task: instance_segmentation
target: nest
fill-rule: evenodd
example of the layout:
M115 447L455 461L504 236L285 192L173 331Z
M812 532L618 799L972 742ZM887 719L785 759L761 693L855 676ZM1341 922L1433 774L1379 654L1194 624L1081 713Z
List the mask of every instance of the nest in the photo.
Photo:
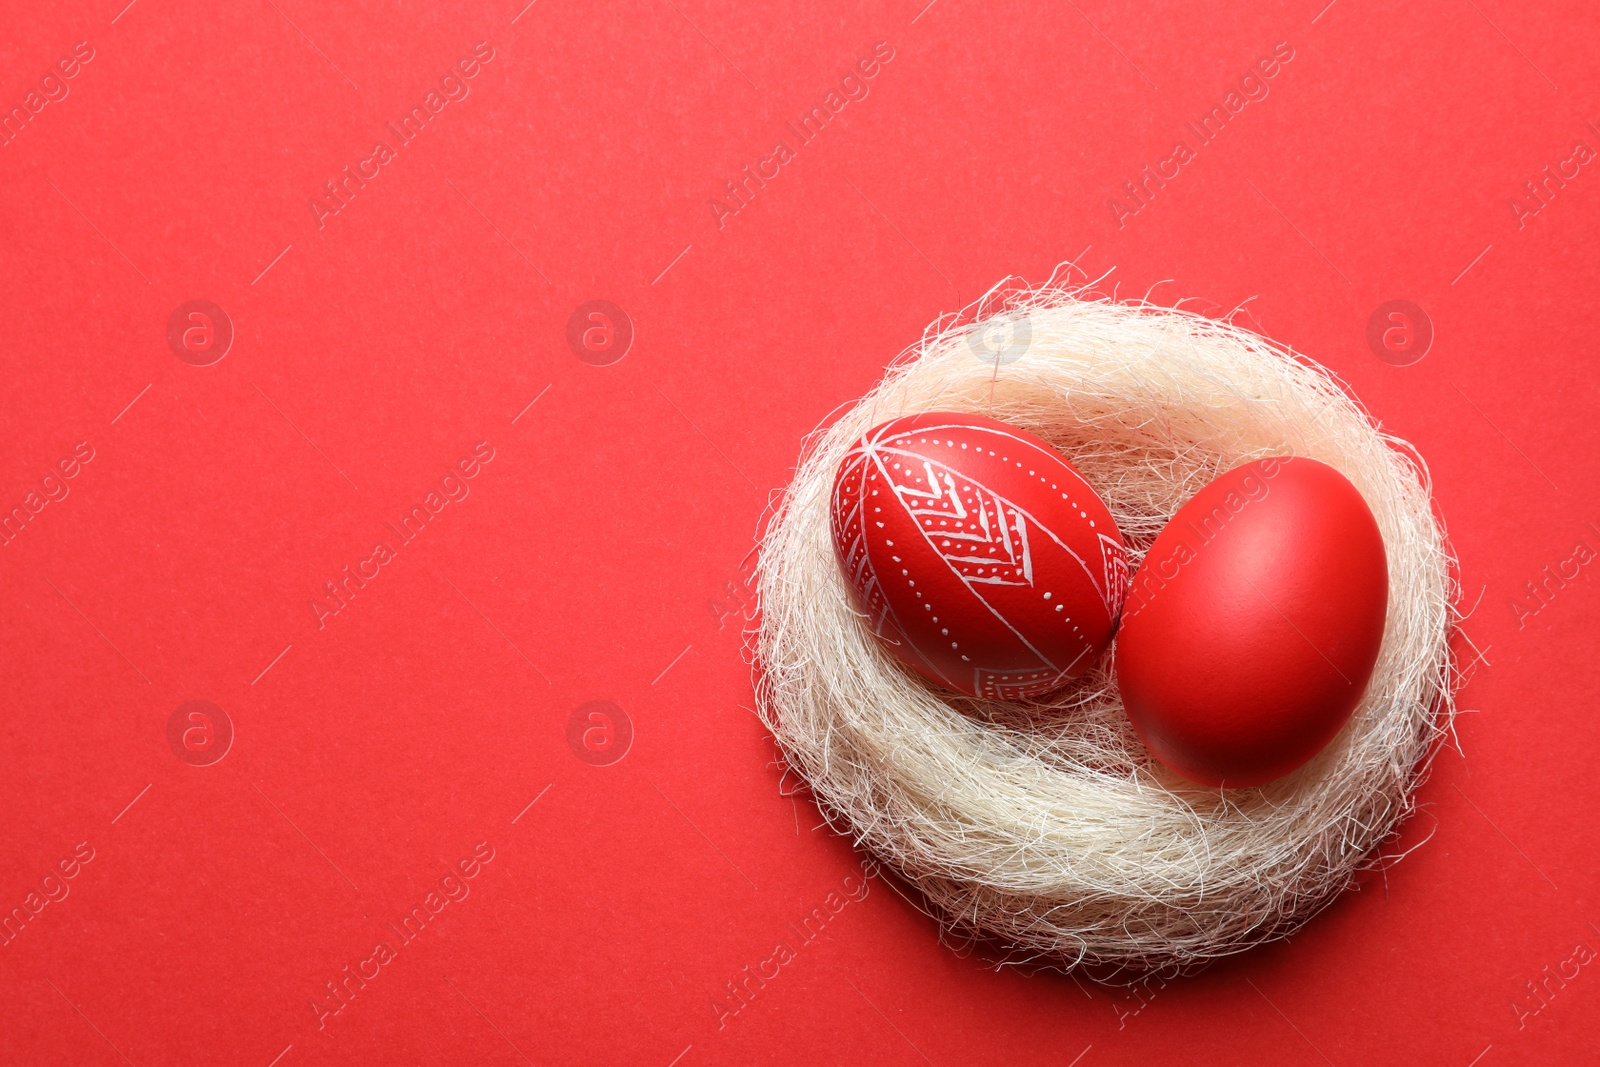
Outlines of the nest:
M969 315L938 321L869 394L809 440L795 478L765 529L759 563L760 620L752 636L758 712L831 823L912 885L952 938L1002 943L1007 959L1116 972L1184 969L1294 931L1384 856L1383 844L1415 806L1412 795L1453 715L1450 638L1457 587L1424 467L1404 443L1385 434L1324 368L1238 325L1181 310L1091 297L1084 290L1048 286L993 291ZM1237 465L1271 455L1311 457L1337 468L1360 490L1380 525L1389 564L1389 610L1380 654L1364 698L1339 736L1303 768L1257 788L1220 790L1188 783L1153 761L1126 720L1107 653L1085 679L1043 701L1005 702L963 698L922 681L883 649L853 605L829 538L829 497L837 463L865 430L892 417L931 410L973 411L1016 424L1058 448L1100 493L1121 527L1135 569L1170 516L1207 482Z

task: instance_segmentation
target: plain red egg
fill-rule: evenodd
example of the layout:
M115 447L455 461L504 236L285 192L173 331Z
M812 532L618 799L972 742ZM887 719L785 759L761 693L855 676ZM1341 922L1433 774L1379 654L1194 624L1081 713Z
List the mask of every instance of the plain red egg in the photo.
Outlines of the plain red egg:
M891 420L868 431L839 464L830 509L835 554L868 624L902 662L932 682L969 695L1007 700L1043 694L1089 668L1110 640L1126 589L1127 567L1123 541L1109 510L1076 469L1045 441L1014 426L971 413L933 412Z
M1229 471L1194 495L1163 529L1133 579L1117 639L1115 670L1128 716L1149 749L1161 762L1189 779L1209 785L1250 786L1281 776L1308 761L1334 737L1361 700L1378 655L1386 617L1388 581L1385 549L1375 519L1354 485L1329 466L1305 458L1268 458Z

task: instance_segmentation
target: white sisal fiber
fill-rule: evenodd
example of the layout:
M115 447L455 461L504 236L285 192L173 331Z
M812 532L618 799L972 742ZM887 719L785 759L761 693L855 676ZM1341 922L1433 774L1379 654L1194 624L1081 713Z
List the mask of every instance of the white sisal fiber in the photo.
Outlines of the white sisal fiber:
M759 567L760 620L752 633L758 712L833 824L918 889L952 936L1000 940L1016 959L1117 970L1183 969L1295 930L1350 883L1414 806L1412 795L1453 712L1449 635L1455 616L1451 562L1431 505L1426 471L1318 366L1245 329L1180 310L1086 298L1084 289L993 291L966 320L941 320L890 370L881 384L813 439L762 540ZM865 430L892 417L931 410L974 411L1016 424L1054 444L1101 494L1121 527L1135 569L1166 520L1203 485L1238 464L1269 455L1311 456L1341 471L1360 490L1377 519L1387 551L1391 594L1382 650L1363 700L1337 739L1302 769L1258 788L1222 791L1189 783L1154 763L1126 721L1107 654L1085 680L1043 702L1007 703L966 698L937 689L902 667L863 625L833 554L827 511L836 464ZM974 342L995 321L1007 321L1026 351L1015 359Z

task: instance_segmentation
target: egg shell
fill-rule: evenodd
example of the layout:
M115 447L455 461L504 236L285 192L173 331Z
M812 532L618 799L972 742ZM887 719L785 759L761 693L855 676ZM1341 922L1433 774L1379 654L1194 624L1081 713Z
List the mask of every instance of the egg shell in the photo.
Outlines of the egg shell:
M1127 561L1121 534L1104 503L1074 467L1044 440L1011 425L970 413L935 412L897 418L869 430L840 462L829 512L836 556L867 624L902 662L929 681L975 697L1014 699L1044 694L1091 667L1110 640L1126 589Z
M1333 739L1362 698L1381 646L1388 600L1387 558L1377 522L1357 489L1334 468L1306 458L1270 458L1246 464L1217 477L1179 510L1155 541L1132 581L1117 638L1115 670L1125 708L1135 729L1158 760L1194 782L1233 787L1257 785L1300 767Z

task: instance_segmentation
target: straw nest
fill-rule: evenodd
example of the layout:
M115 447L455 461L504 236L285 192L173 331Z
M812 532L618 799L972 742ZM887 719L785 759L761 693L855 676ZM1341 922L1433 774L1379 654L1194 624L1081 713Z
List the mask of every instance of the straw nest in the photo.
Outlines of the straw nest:
M870 393L809 440L794 480L766 525L758 567L760 617L751 635L758 712L832 824L914 887L952 938L1002 943L1008 959L1118 973L1185 969L1295 930L1384 855L1383 843L1414 808L1413 792L1453 714L1449 635L1456 615L1451 560L1431 505L1427 471L1404 443L1383 433L1326 369L1242 327L1182 310L1088 296L1085 290L1049 285L1039 289L995 289L968 313L936 322ZM1237 465L1269 455L1309 456L1339 469L1364 495L1383 533L1391 586L1383 645L1365 697L1335 741L1300 770L1260 787L1222 791L1187 783L1152 760L1126 720L1107 653L1086 678L1046 700L1014 703L967 699L922 682L882 648L855 610L831 548L828 508L835 466L865 430L892 417L931 410L974 411L1013 423L1053 443L1101 494L1121 527L1135 569L1163 525L1202 485Z

